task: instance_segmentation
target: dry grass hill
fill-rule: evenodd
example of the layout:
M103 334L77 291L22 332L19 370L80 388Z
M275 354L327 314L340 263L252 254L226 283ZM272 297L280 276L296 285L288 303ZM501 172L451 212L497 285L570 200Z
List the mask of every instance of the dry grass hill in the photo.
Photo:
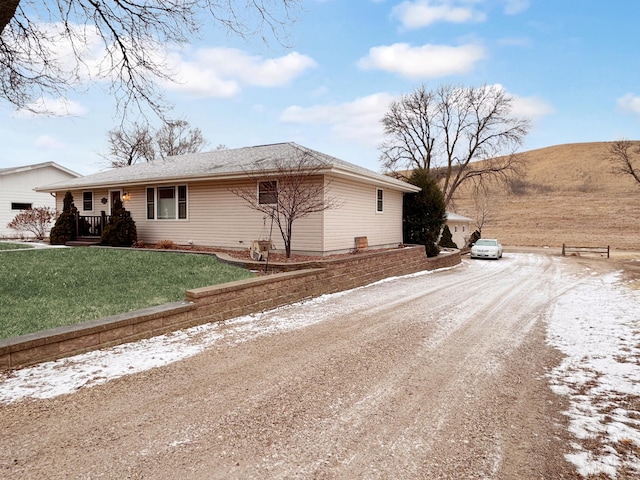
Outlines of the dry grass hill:
M484 237L498 237L505 246L540 246L559 247L563 244L578 246L609 246L613 249L626 250L640 250L640 186L630 177L613 173L614 163L606 158L610 143L598 142L561 145L520 153L524 167L524 177L510 189L496 185L490 188L488 215L482 231ZM451 209L470 218L477 218L475 203L468 188L459 192Z

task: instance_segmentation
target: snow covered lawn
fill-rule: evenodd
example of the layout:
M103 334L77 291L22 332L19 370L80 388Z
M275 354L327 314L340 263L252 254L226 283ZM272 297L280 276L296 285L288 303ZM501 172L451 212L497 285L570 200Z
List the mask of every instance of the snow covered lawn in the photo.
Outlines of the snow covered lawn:
M592 475L605 474L612 478L624 473L624 478L640 478L640 292L621 283L620 274L613 273L604 276L593 274L585 279L576 277L574 286L557 298L549 313L548 342L567 356L563 362L551 372L550 379L554 392L569 397L570 407L566 413L570 420L570 433L576 438L572 445L574 451L565 457L578 468L579 473L586 478Z

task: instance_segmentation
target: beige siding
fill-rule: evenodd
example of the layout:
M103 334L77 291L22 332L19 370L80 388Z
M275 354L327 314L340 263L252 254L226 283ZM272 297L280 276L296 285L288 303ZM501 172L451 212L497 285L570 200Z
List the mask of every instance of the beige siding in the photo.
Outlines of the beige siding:
M354 237L366 236L370 247L397 245L402 243L402 192L386 188L382 189L384 193L384 204L382 213L377 212L377 189L376 185L353 182L342 179L332 179L328 190L330 195L336 197L341 204L340 208L326 211L324 227L325 250L329 252L334 251L348 251L355 247Z
M169 240L182 245L190 244L226 248L248 248L253 240L270 236L271 222L265 215L246 206L241 199L230 191L235 188L250 187L252 182L223 183L219 182L198 182L187 184L187 219L168 220L146 219L146 187L127 187L120 190L129 193L129 198L124 205L131 214L136 223L139 240L148 243L155 243L161 240ZM322 252L321 214L314 215L296 220L293 225L292 245L293 251L318 253ZM94 212L79 212L88 215L99 215L102 209L109 213L108 205L102 205L99 200L103 197L108 198L108 190L94 190ZM283 239L275 223L271 235L276 249L284 249ZM73 191L74 202L80 211L82 203L82 191ZM61 211L64 192L58 192L59 207Z
M192 244L196 245L236 249L249 248L252 241L268 236L271 224L264 214L249 208L231 190L242 188L253 188L255 182L246 181L224 182L205 181L188 183L188 218L184 220L147 220L146 215L146 187L127 187L120 189L129 193L130 199L124 203L136 223L139 240L148 243L155 243L161 240L170 240L180 245ZM292 246L293 253L316 254L351 251L354 247L354 237L366 236L370 247L397 245L402 242L402 193L396 190L384 189L384 212L376 213L376 186L342 179L333 179L326 193L335 198L341 207L313 214L296 220L293 225ZM94 211L80 213L99 215L101 210L109 211L108 206L100 203L101 198L109 198L109 191L105 189L94 190ZM278 227L274 223L271 238L277 250L284 250L284 245ZM82 191L73 191L75 206L82 209ZM63 192L58 192L58 210L62 209Z

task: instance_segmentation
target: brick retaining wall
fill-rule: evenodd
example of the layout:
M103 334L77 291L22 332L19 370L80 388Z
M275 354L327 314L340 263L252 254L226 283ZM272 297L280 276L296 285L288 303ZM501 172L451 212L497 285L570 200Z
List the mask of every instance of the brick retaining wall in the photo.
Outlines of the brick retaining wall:
M0 369L8 369L56 359L133 341L213 321L221 321L239 316L266 310L305 299L358 287L386 278L456 265L461 261L459 252L447 253L431 259L426 258L423 247L406 247L382 252L364 253L348 257L297 264L295 270L218 285L188 290L185 295L185 301L145 309L12 338L0 340ZM273 266L280 269L293 269L291 263ZM227 259L231 263L239 263Z

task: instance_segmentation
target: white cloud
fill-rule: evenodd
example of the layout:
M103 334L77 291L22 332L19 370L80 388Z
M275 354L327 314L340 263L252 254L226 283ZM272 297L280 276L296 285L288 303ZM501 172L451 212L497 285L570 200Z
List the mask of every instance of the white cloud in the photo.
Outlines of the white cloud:
M623 111L632 113L640 115L640 97L632 94L628 94L624 96L617 99L617 104L619 108Z
M339 104L315 105L310 107L290 106L281 113L280 120L286 123L305 125L328 126L334 140L341 141L355 142L366 147L378 147L383 137L382 117L388 112L390 103L398 97L385 92L380 92L369 96L357 98L356 100ZM553 112L553 108L545 101L536 97L521 97L517 95L509 94L513 101L513 107L512 114L519 117L525 117L535 120ZM503 85L494 85L498 88L504 90Z
M394 97L387 93L382 92L359 98L353 101L340 104L320 105L310 107L290 106L281 115L281 121L289 123L312 125L328 125L334 138L341 141L353 141L365 146L377 146L381 140L383 131L381 121Z
M471 0L417 0L403 2L392 9L392 16L399 19L405 29L416 29L428 26L434 23L440 22L459 23L481 22L486 20L486 15L482 12L473 9L473 5L477 1Z
M532 47L532 39L528 37L505 37L497 40L498 45L508 47Z
M532 120L536 120L542 117L550 114L554 112L554 108L543 99L536 97L519 97L521 96L511 94L510 96L513 98L512 105L513 108L512 113L517 116L526 117Z
M55 99L42 97L34 102L27 105L27 108L18 110L15 114L16 117L23 118L33 117L39 115L47 115L64 117L65 116L84 116L88 111L79 102L71 101L61 97Z
M511 104L512 108L512 115L520 117L526 117L534 121L552 113L556 110L547 102L545 100L538 97L525 97L507 92L503 85L499 84L495 84L493 85L487 85L488 88L496 88L505 92L512 100Z
M252 55L242 50L223 47L216 47L196 50L190 59L185 59L177 53L172 54L169 58L170 69L176 73L171 77L178 83L171 83L167 82L164 86L168 89L182 92L199 97L231 97L238 94L243 86L276 87L290 84L295 79L309 69L317 66L316 62L308 56L295 52L276 58L264 58Z
M67 146L63 142L50 135L45 134L38 137L35 143L36 148L44 150L59 150L64 148Z
M511 15L517 14L527 9L530 4L530 0L505 0L505 6L504 10L506 14Z
M405 43L399 43L388 46L380 46L371 48L368 55L358 62L359 67L366 70L383 70L389 72L393 72L412 79L440 77L455 74L461 74L469 72L473 67L475 63L484 58L485 54L484 48L478 45L469 44L460 46L432 45L428 44L418 47L413 47Z

